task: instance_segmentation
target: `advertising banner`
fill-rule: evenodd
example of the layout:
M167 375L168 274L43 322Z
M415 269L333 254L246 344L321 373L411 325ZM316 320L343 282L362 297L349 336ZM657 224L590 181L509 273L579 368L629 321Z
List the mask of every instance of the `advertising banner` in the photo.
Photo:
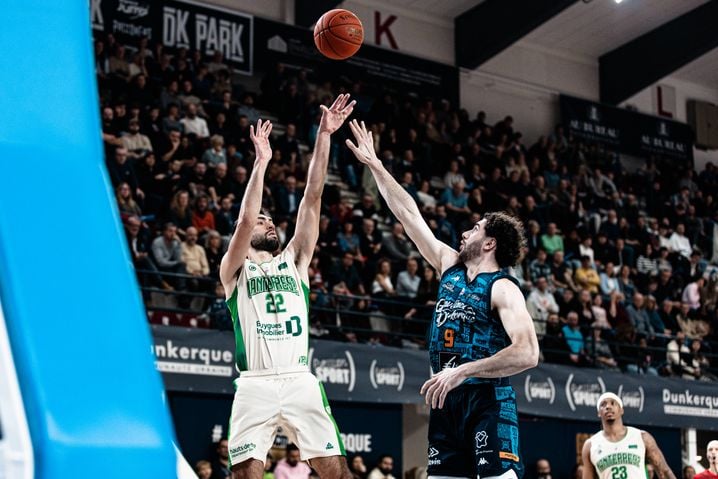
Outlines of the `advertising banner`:
M707 430L718 430L718 390L714 383L627 374L588 368L580 368L543 363L537 367L513 377L512 384L516 392L519 412L537 416L596 421L596 401L603 392L610 391L619 395L623 400L627 421L632 424L671 427L696 427ZM310 342L309 361L311 370L324 384L328 399L366 403L420 403L424 398L417 393L430 374L428 352L317 340ZM234 338L232 333L154 325L153 332L157 369L162 372L166 390L226 394L234 394L232 381L237 375L234 366Z
M596 142L623 153L639 157L657 156L679 161L686 165L692 165L694 133L690 126L684 123L627 110L565 95L560 95L561 114L566 130L575 136L589 142Z
M160 3L136 0L91 0L90 6L93 29L113 34L120 42L134 45L140 37L146 37L153 42L158 42L171 49L182 48L201 51L205 55L210 57L217 51L222 51L224 62L240 73L252 74L253 42L253 16L217 7L212 7L187 1L166 0Z

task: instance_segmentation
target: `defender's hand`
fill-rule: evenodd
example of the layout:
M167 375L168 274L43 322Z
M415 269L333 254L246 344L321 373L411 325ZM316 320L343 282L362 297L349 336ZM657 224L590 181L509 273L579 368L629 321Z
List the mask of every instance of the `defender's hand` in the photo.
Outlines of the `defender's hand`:
M462 367L448 368L443 370L424 383L419 393L425 396L425 402L433 409L437 408L440 409L443 407L447 394L461 384L466 379Z
M351 130L355 137L357 143L356 145L348 139L346 140L346 144L360 162L369 165L380 165L381 163L376 154L374 148L373 137L372 133L367 130L363 120L360 125L356 120L352 120L349 124Z

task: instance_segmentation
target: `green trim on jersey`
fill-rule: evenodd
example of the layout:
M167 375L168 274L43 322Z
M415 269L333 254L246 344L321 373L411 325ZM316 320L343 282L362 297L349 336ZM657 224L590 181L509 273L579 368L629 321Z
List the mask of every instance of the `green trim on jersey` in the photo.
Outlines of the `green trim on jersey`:
M310 305L310 288L302 281L300 281L303 294L305 298L307 315L307 325L309 328L310 317L309 313ZM307 334L307 346L306 344L307 357L308 359L309 351L309 334Z
M248 364L245 345L238 313L238 295L239 289L237 285L235 288L230 298L226 300L226 303L231 315L233 321L236 347L235 348L235 360L239 371L244 371L248 370Z
M323 404L325 410L335 428L337 440L339 445L341 455L346 457L346 452L337 424L330 411L331 409L324 389L323 384L319 381L319 387L321 392Z

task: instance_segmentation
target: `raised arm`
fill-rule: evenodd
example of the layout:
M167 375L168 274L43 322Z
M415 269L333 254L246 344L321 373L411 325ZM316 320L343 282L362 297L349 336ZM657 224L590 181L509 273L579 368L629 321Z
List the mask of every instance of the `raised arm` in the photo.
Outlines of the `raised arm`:
M255 146L256 158L246 189L239 213L238 223L231 238L227 251L223 257L220 266L220 279L228 299L234 291L237 273L246 258L249 248L253 229L256 224L261 208L264 178L268 164L272 156L272 152L269 142L269 135L272 129L272 124L268 121L264 122L260 119L257 123L256 130L250 125L250 137Z
M458 253L450 247L436 238L422 216L414 200L383 166L375 153L372 133L367 130L363 122L359 123L355 119L349 124L356 140L356 145L349 140L345 140L347 145L357 158L361 162L369 168L377 184L380 193L393 213L402 224L407 234L417 247L422 256L430 263L432 267L442 273L458 261Z
M321 208L321 198L325 182L331 144L329 136L337 130L351 113L356 102L348 103L350 94L341 94L329 108L321 104L322 115L312 158L308 168L307 181L303 197L298 208L295 234L286 247L294 255L300 274L304 274L311 260L319 234L319 223ZM306 282L309 278L303 278Z
M641 435L644 442L646 458L650 464L652 464L659 479L676 479L674 474L667 464L664 457L652 435L646 431L642 431Z
M472 377L487 378L496 378L510 376L536 366L539 355L539 347L532 319L526 308L524 297L519 288L514 283L507 279L500 279L493 285L491 296L492 306L497 309L503 326L511 341L509 345L492 356L466 363L454 368L444 369L426 382L422 387L421 394L426 394L425 401L433 408L442 408L447 394L465 380Z

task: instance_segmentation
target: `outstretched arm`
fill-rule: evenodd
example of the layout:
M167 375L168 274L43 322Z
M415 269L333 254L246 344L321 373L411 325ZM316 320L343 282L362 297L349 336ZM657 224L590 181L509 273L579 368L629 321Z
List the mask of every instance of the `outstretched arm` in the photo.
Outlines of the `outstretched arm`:
M303 197L298 208L296 232L287 247L294 255L300 274L305 271L311 260L319 233L319 221L321 209L321 198L325 181L331 144L330 135L337 130L351 113L356 102L348 103L350 95L344 94L338 96L329 109L321 104L322 115L312 158L309 165L306 185ZM303 278L306 282L309 278Z
M497 310L503 326L511 341L509 345L492 356L463 364L455 368L444 369L431 378L422 386L421 393L426 395L425 400L433 408L442 408L446 394L470 377L496 378L515 375L538 364L539 348L532 318L527 311L523 295L518 287L508 279L500 279L492 286L491 303Z
M220 266L220 279L224 288L227 299L231 296L235 287L236 276L246 257L250 246L252 231L256 223L261 208L264 178L268 164L272 156L272 152L269 142L269 135L272 129L272 124L268 121L264 122L260 119L257 123L256 130L250 125L250 137L255 146L256 158L246 189L239 213L238 222Z
M652 435L648 432L642 431L641 433L645 446L645 450L646 458L650 464L652 464L659 479L676 479L674 474L668 466L662 453Z
M383 166L381 162L376 155L371 132L367 131L364 122L359 123L355 119L349 124L357 142L356 145L349 140L345 140L347 145L357 158L361 162L369 168L377 184L380 193L386 201L389 208L401 223L410 239L414 242L422 256L430 263L432 267L442 273L458 261L458 253L450 247L436 238L424 220L414 200Z

